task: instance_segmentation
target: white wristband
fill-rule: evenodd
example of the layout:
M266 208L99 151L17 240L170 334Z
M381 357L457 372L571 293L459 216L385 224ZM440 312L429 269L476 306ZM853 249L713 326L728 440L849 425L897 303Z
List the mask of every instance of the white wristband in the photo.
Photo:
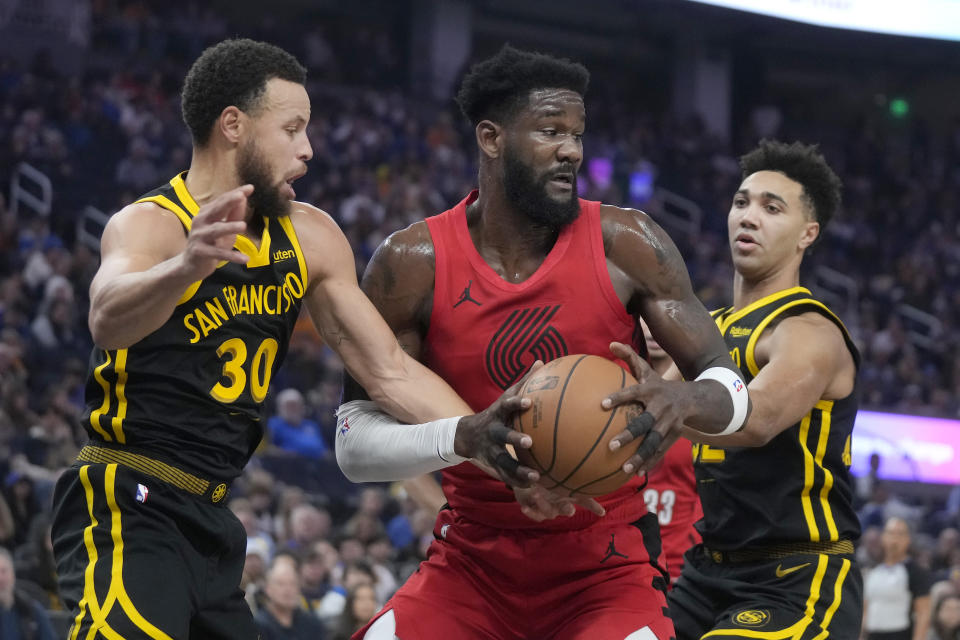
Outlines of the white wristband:
M467 459L455 454L454 443L459 417L442 419L427 423L414 425L402 423L380 410L375 402L356 400L342 404L337 410L336 453L337 462L347 478L354 482L370 482L403 480L458 464Z
M730 395L733 406L733 416L729 424L723 431L709 435L727 435L739 431L743 425L747 416L749 404L749 397L746 385L740 376L732 370L724 367L710 367L697 376L696 381L711 380L721 383Z

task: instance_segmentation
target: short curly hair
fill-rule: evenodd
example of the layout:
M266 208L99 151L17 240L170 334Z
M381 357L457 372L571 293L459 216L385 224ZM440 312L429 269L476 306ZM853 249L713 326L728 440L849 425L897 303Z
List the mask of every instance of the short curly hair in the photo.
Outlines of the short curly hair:
M740 158L740 164L743 179L759 171L778 171L802 186L802 198L820 225L818 240L823 237L823 232L839 207L841 200L842 182L827 163L817 144L807 145L800 142L786 143L765 139L760 142L758 147Z
M568 89L582 95L586 93L590 76L589 72L582 64L544 54L519 50L509 45L504 45L497 54L472 66L462 83L456 101L464 115L474 125L485 119L507 123L528 101L530 92L537 89L554 88Z
M214 123L226 107L235 106L243 112L255 112L266 89L267 81L276 78L302 84L306 81L306 69L288 52L272 44L246 39L228 39L206 49L194 63L186 75L181 98L183 119L190 131L195 144L199 147L205 146L209 140Z

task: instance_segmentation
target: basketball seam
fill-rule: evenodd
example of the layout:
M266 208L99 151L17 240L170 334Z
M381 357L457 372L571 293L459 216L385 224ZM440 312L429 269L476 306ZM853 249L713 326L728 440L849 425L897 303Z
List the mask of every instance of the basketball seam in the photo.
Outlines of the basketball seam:
M543 471L548 474L555 465L557 457L557 437L559 426L559 422L562 411L562 406L566 390L574 372L581 362L589 356L583 354L574 364L569 371L556 406L555 413L552 453L551 465Z
M560 484L564 483L572 477L586 462L590 457L603 438L621 405L617 405L612 411L604 427L593 444L584 455L579 463L569 472L567 476L563 478ZM620 389L623 389L625 385L625 372L621 367L621 385ZM595 480L590 483L597 482ZM611 477L609 475L605 477ZM559 406L558 411L559 414Z

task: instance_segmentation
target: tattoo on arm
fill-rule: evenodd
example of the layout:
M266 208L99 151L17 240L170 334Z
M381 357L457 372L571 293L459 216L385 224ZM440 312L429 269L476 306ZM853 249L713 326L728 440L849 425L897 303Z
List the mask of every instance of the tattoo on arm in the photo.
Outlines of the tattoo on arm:
M641 223L646 238L656 257L658 268L659 284L668 286L667 292L681 292L683 283L689 283L689 277L683 260L675 245L662 228L647 221Z

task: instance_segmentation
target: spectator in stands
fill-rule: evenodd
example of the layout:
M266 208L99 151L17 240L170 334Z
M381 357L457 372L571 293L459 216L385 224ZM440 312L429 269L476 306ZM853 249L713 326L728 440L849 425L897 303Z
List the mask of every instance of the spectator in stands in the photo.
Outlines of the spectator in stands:
M12 557L5 548L0 547L0 637L4 640L57 640L48 616L39 603L26 596L16 588L16 577Z
M883 533L884 558L882 563L871 569L864 580L864 620L863 631L867 640L926 640L930 623L930 574L907 557L911 543L911 533L908 523L900 518L890 518L885 525Z
M863 530L863 531L856 554L858 562L863 570L870 569L883 561L882 527L871 525Z
M370 565L362 560L353 560L344 564L340 581L326 594L316 612L317 616L330 628L336 628L336 620L345 612L347 595L359 585L369 585L376 591L376 576Z
M15 550L14 557L15 568L21 585L29 584L34 587L37 599L42 602L47 609L60 610L64 609L58 590L55 562L53 555L50 520L48 514L40 514L33 520L26 542Z
M257 517L249 500L245 498L237 498L230 501L228 506L241 523L247 535L249 549L249 541L259 539L267 551L266 563L269 564L275 550L275 542L273 538L265 528L261 520Z
M855 494L856 502L858 506L862 505L870 501L873 494L874 485L880 480L879 469L881 462L881 458L879 454L875 452L870 455L869 462L869 469L867 473L855 479Z
M330 514L326 511L309 504L301 504L294 508L290 517L290 536L286 545L288 549L296 551L308 551L315 542L326 539L330 532L332 525Z
M295 563L290 561L289 557L281 555L276 558L271 566L266 578L265 593L267 598L265 607L258 611L256 619L261 632L261 640L322 640L325 636L323 625L312 615L303 608L303 598L300 586L300 580Z
M320 427L316 422L306 417L306 404L303 396L297 389L289 388L280 392L277 396L277 414L270 418L267 423L271 443L282 450L315 460L330 458L330 450L323 439Z
M244 592L244 596L253 613L259 611L265 603L264 587L267 569L271 564L272 552L263 538L248 538L244 566L241 578L240 587Z
M923 507L914 507L905 503L898 497L892 493L887 482L878 481L874 483L870 501L863 506L858 513L862 527L877 526L883 526L890 518L901 518L913 526L919 521L924 512Z
M5 497L0 491L0 547L13 547L13 539L16 532L16 524Z
M308 549L302 559L300 570L301 591L306 602L308 609L315 612L319 609L324 598L333 587L332 580L332 571L338 560L337 552L328 541L323 540L315 543Z
M960 530L953 527L947 527L941 530L937 538L930 569L936 574L939 572L945 572L960 559Z
M387 601L399 587L398 581L393 568L395 564L396 553L387 537L379 537L368 543L366 552L368 561L376 577L376 591L377 601L383 603Z
M960 640L960 595L948 595L941 599L937 604L934 610L932 625L933 631L929 640Z
M374 589L371 585L363 583L355 586L348 591L345 601L344 609L336 621L335 630L332 636L332 640L349 640L354 633L368 623L380 608Z
M6 477L3 489L3 494L12 515L14 523L14 535L11 542L16 547L26 542L31 523L40 512L40 506L35 495L34 482L26 475L17 471L11 471Z
M121 160L116 169L115 177L117 184L123 187L128 187L138 192L145 192L153 187L164 178L170 178L174 176L160 176L157 166L151 158L149 144L143 137L136 137L131 141L128 156Z

